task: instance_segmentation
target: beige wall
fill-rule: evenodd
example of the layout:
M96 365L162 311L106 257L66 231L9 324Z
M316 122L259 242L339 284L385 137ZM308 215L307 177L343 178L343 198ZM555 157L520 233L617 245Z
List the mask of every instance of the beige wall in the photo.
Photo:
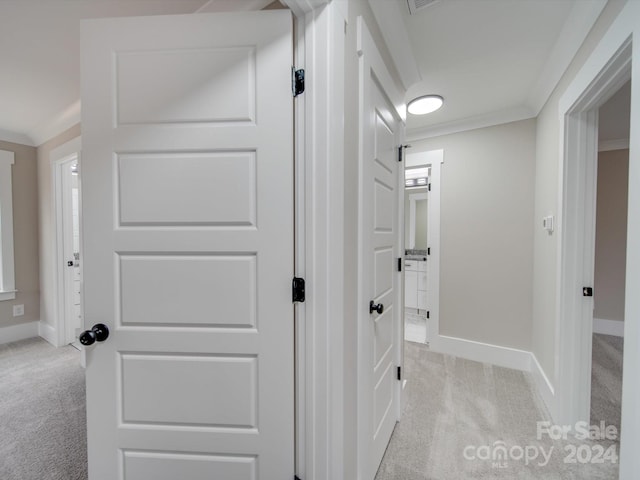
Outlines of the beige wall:
M14 250L15 278L17 293L14 300L0 302L0 328L40 320L39 295L38 247L38 200L36 148L14 143L0 141L0 150L10 151L15 153L15 162L12 168L12 189L14 236ZM13 317L13 305L24 304L25 314L19 317Z
M444 161L441 172L441 217L440 334L496 345L527 350L531 349L531 312L533 229L532 225L535 154L535 120L532 119L419 141L412 141L413 151L444 149Z
M596 225L595 274L594 287L594 318L610 320L624 320L625 286L627 235L627 209L629 162L629 149L600 152L598 156Z
M52 189L53 182L50 155L53 149L71 140L80 136L80 125L78 124L38 147L37 152L38 171L39 211L40 277L40 301L41 321L54 327L55 319L55 270L54 272L56 234L55 229L55 206Z
M535 184L535 208L533 220L537 226L545 216L554 214L557 218L559 208L558 199L559 193L558 189L560 158L560 130L559 101L576 75L614 20L625 5L626 1L610 0L606 6L553 93L538 116L537 123ZM557 322L556 315L556 288L558 269L558 240L556 235L549 235L541 228L534 228L533 309L532 351L549 379L555 386L555 347Z

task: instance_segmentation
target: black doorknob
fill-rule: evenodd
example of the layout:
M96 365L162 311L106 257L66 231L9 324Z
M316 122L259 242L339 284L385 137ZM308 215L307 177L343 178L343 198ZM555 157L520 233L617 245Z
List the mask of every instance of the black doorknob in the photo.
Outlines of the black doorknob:
M371 315L375 310L378 314L382 314L384 310L384 305L381 303L376 305L372 299L369 306L370 312Z
M91 330L86 330L79 336L79 340L81 344L87 346L91 345L97 341L101 342L107 339L109 335L109 330L107 326L103 324L95 324Z

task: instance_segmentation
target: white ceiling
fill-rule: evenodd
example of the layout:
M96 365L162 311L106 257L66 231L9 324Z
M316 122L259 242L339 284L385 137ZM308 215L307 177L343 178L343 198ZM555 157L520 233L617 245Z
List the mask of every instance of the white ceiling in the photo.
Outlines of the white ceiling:
M389 15L376 15L408 92L407 98L426 93L437 93L445 96L445 106L438 112L422 117L408 116L408 134L427 136L535 116L545 101L605 4L607 0L442 0L413 16L409 15L406 0L368 0L374 9L386 8ZM270 0L0 0L0 138L37 146L79 120L79 19L86 18L187 13L236 9L263 8Z
M409 37L410 45L420 78L408 86L407 99L430 93L442 95L445 99L445 106L435 113L423 116L408 115L407 124L409 135L433 136L474 127L533 117L537 115L586 36L607 1L601 0L440 0L412 16L402 0L401 16ZM377 0L370 0L373 6Z

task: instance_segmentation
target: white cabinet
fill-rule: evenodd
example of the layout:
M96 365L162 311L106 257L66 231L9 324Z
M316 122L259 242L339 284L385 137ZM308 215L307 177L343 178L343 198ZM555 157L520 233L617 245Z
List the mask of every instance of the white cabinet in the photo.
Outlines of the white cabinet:
M427 309L427 261L405 260L405 307L420 309Z
M414 270L410 270L406 268L406 261L405 264L405 306L412 308L417 308L418 303L417 288L418 282L417 277L418 273Z

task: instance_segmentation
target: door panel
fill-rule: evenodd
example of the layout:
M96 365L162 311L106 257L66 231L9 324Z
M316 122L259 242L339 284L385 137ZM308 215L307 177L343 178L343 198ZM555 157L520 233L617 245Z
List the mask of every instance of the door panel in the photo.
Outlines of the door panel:
M293 129L291 84L292 18L289 11L284 11L88 20L82 26L83 179L85 329L102 322L110 329L110 338L87 349L87 388L89 480L290 479L294 473L293 307L290 292L293 273Z
M366 363L365 367L365 393L370 403L363 424L367 444L363 449L367 471L362 478L373 479L388 443L397 419L396 371L398 351L397 334L400 307L395 306L400 280L394 260L400 257L397 227L398 197L398 170L397 151L400 123L393 114L393 109L372 71L367 71L365 62L363 117L364 121L364 144L362 169L363 193L362 199L363 231L363 273L366 291L369 299L384 306L382 313L374 312L364 321L363 332Z

